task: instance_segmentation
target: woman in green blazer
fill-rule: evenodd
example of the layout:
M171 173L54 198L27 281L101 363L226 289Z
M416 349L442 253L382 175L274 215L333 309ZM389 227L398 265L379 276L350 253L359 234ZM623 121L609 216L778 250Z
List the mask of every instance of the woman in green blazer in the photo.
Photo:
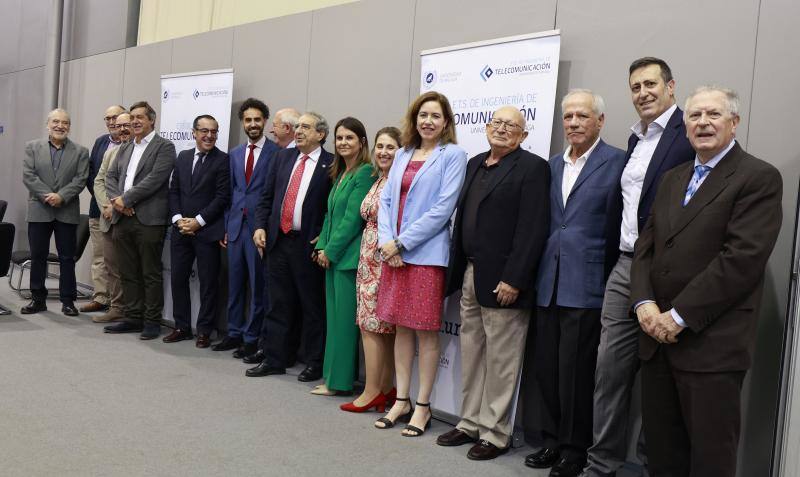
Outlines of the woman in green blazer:
M323 383L310 392L320 395L334 395L352 391L356 368L358 328L356 324L356 277L362 233L365 224L360 213L361 203L376 179L373 174L365 127L358 119L347 117L338 122L334 128L335 142L335 156L330 172L333 184L328 200L328 209L315 251L315 261L326 270L326 309L327 333L323 367Z

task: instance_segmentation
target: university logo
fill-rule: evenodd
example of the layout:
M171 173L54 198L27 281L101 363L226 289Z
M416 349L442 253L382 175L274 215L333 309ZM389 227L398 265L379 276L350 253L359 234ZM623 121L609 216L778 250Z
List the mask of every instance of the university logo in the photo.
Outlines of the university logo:
M200 95L200 93L196 88L193 93L193 97L196 101Z
M491 66L487 65L481 70L480 74L481 78L486 82L494 73L494 71L489 67Z
M169 90L165 89L163 92L162 97L162 102L165 103L168 101L169 97Z
M437 79L437 75L435 70L431 70L423 73L423 87L426 89L431 89L436 83Z

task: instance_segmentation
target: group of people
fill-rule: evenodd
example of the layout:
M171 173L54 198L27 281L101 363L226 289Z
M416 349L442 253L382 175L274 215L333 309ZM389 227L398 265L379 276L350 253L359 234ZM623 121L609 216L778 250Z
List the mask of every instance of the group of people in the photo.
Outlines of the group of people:
M736 471L742 381L751 361L765 267L781 224L781 176L774 167L746 153L735 140L739 107L737 93L721 87L700 87L687 97L683 111L677 106L672 71L662 59L644 56L629 66L629 89L637 116L625 152L600 139L605 117L603 97L587 89L570 90L560 102L567 149L546 161L521 147L528 133L524 116L512 106L499 107L486 126L488 150L471 158L457 145L454 115L447 97L433 91L422 94L409 105L402 129L383 127L370 143L365 126L353 116L340 119L331 130L323 115L288 108L276 112L270 125L275 142L264 136L270 109L259 99L246 99L237 112L248 141L227 153L217 148L218 122L208 114L196 117L191 128L197 145L176 155L173 144L155 134L155 111L145 102L108 108L104 117L109 133L98 138L91 152L69 140L70 115L58 108L47 116L48 138L26 144L24 180L30 192L27 220L32 260L30 303L22 308L23 315L46 310L46 258L53 233L61 266L59 294L64 314L75 316L75 229L79 216L78 194L87 186L92 194L91 216L93 299L81 312L105 311L94 322L116 322L103 328L108 333L139 333L140 339L155 339L161 334L163 243L168 234L174 329L162 339L166 344L193 339L189 279L196 259L201 301L196 326L196 347L225 351L251 365L247 377L281 375L299 360L306 366L296 379L304 382L323 381L310 392L322 396L352 395L357 374L359 333L363 346L366 378L363 392L341 410L385 413L373 426L387 430L404 421L403 437L424 435L431 422L430 401L439 361L439 336L444 297L460 290L462 394L461 420L436 440L441 447L472 444L466 456L474 460L494 459L509 450L513 425L509 418L521 372L525 437L538 448L524 463L556 476L613 476L625 461L629 412L635 375L641 366L643 430L639 455L652 476L734 476ZM223 248L228 260L227 334L212 346ZM410 390L414 357L418 356L419 391L412 406ZM332 134L334 154L322 148Z

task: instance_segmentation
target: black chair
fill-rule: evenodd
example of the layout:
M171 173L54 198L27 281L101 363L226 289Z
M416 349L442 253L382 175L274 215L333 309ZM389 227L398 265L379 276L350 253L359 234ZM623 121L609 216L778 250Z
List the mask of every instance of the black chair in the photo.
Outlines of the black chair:
M30 298L30 289L22 287L23 278L26 270L30 271L31 263L30 251L26 250L18 250L11 253L11 272L8 276L8 282L10 287L14 290L22 297L26 299ZM88 243L90 234L89 227L89 216L81 213L76 232L77 236L75 262L79 261ZM59 264L58 256L53 253L49 253L47 259L48 268L53 265L58 266ZM91 294L84 293L79 287L90 288L85 285L78 283L78 299L83 299L90 298ZM48 278L58 278L59 274L48 272ZM20 270L15 283L13 282L14 272L18 269ZM47 290L50 292L57 292L57 290Z
M5 276L9 270L15 232L15 228L13 224L7 223L0 223L0 276ZM6 315L11 314L11 311L0 304L0 315ZM0 206L0 212L4 212L5 206L5 200Z
M0 200L0 222L2 222L5 213L7 208L8 203L4 200Z

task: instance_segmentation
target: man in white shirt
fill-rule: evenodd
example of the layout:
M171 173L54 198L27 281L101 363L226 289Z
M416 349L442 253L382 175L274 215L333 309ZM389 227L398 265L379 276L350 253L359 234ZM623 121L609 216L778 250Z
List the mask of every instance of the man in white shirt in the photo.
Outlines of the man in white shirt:
M294 133L300 114L298 111L292 108L285 108L276 112L273 117L272 126L270 131L275 139L276 144L283 149L295 147Z
M630 270L635 242L648 217L659 182L663 174L679 164L694 159L694 153L688 141L681 111L675 103L674 91L675 85L670 68L662 59L645 57L634 61L629 68L629 86L634 107L640 119L632 126L626 156L627 162L618 187L616 228L620 231L618 251L619 255L607 281L601 314L601 332L595 376L593 423L593 446L589 449L587 466L584 472L590 476L613 476L624 463L627 451L627 427L634 381L639 366L638 345L639 324L632 310L630 300ZM639 458L644 462L644 457L640 451Z

